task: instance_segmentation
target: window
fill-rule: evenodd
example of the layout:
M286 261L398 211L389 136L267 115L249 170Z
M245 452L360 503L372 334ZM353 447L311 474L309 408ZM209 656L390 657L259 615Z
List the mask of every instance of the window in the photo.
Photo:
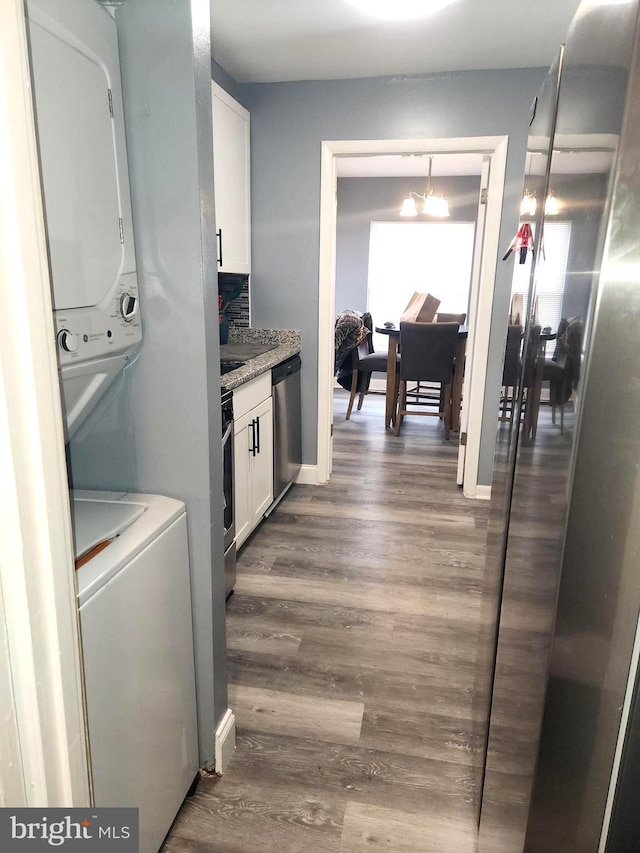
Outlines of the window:
M546 221L544 228L544 252L539 261L537 275L537 321L543 328L549 326L553 331L557 330L561 317L571 233L571 221ZM525 317L527 310L527 299L531 266L531 254L529 251L525 265L519 264L516 256L511 294L523 294L523 311Z
M389 321L397 323L401 314L415 291L430 293L441 300L440 311L467 314L473 255L475 224L466 222L373 222L371 224L370 236L367 307L376 325ZM384 339L375 342L375 350L386 349L388 342Z

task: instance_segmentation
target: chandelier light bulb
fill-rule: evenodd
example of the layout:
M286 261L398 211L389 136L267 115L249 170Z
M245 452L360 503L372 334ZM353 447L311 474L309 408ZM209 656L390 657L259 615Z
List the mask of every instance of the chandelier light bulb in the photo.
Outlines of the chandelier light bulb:
M423 213L436 217L444 218L449 216L449 212L448 203L444 197L431 194L425 198Z
M537 207L537 203L535 195L526 189L520 205L520 216L535 216Z
M545 202L545 215L550 216L556 216L560 211L560 204L558 200L554 194L551 190Z
M404 200L399 215L405 217L414 217L418 215L418 213L415 201L411 194Z

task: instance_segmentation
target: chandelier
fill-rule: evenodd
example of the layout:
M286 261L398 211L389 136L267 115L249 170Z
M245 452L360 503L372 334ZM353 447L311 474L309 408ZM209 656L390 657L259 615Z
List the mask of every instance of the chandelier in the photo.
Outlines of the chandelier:
M432 156L429 156L428 181L426 192L423 194L410 191L408 196L404 201L398 215L405 217L414 217L418 215L418 210L416 204L416 199L421 199L424 203L421 212L424 214L435 217L444 218L450 216L448 203L443 194L434 194L431 184L432 170Z

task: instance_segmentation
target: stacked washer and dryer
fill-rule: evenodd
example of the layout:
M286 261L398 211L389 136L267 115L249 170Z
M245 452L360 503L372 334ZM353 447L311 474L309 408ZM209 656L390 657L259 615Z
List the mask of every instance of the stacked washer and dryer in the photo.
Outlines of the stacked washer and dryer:
M72 492L72 506L94 806L139 806L141 853L156 853L198 770L194 656L185 504L162 496L104 492ZM28 0L28 24L62 392L68 441L142 344L140 301L137 282L116 25L109 12L94 0Z

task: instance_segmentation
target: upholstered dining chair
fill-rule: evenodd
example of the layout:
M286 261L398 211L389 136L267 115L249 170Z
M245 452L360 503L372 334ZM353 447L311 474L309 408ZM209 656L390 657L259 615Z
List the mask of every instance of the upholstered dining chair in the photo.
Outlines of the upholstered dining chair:
M435 399L437 394L441 407L444 402L442 395L440 385L436 389L433 384L427 385L419 381L416 386L416 390L421 396ZM466 313L455 314L453 313L443 313L441 312L436 314L434 322L439 323L456 323L460 326L465 324L466 319Z
M357 410L361 410L365 396L369 394L386 394L386 390L376 391L370 390L371 373L376 372L387 372L388 357L387 353L378 353L374 351L372 340L372 333L370 329L365 339L351 352L352 366L352 375L349 402L345 419L350 419L356 395L359 394ZM397 355L397 364L401 358Z
M428 415L442 418L444 422L445 438L449 440L451 425L451 389L454 361L457 344L459 323L422 323L400 322L400 348L401 352L397 375L398 381L397 410L395 420L395 435L399 434L404 417L408 415ZM432 398L416 391L410 392L407 384L411 382L439 383L441 392ZM435 405L435 411L428 411L426 407ZM410 404L417 408L407 408Z

